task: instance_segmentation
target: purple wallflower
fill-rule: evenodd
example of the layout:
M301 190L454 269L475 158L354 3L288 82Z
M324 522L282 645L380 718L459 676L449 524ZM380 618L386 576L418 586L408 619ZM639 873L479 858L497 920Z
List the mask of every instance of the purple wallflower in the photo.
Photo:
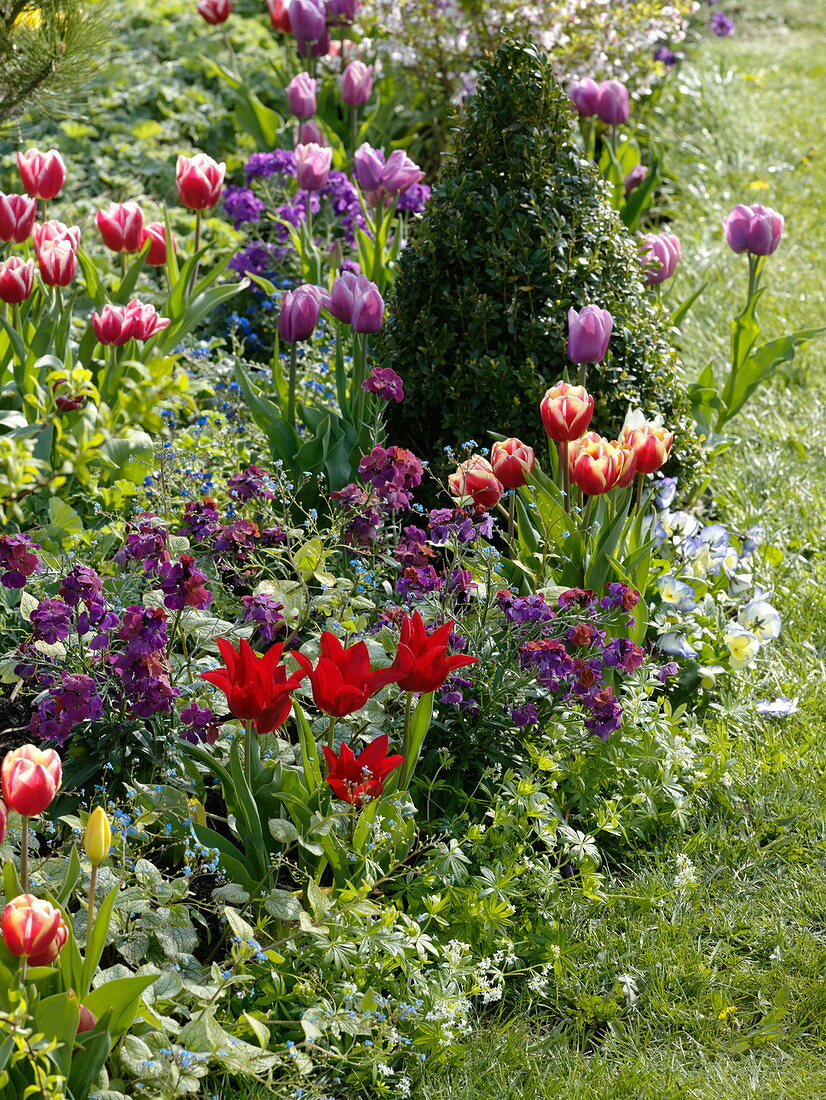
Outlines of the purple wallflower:
M227 487L230 495L241 501L248 501L254 499L275 499L274 485L270 474L264 469L256 465L252 465L233 475L227 480Z
M123 547L115 555L115 561L120 565L129 560L140 561L145 572L156 572L162 562L170 561L170 557L167 546L168 536L164 527L149 517L138 519L137 524L128 526Z
M435 557L435 552L428 544L427 535L424 530L413 525L409 525L403 528L393 556L404 566L415 565L424 565L428 563L428 559Z
M597 691L583 698L582 703L591 714L584 720L586 728L605 742L610 734L621 727L623 713L622 708L615 696L611 687L604 687Z
M111 658L111 665L119 678L123 697L134 717L148 717L157 713L171 713L174 699L180 693L169 681L165 652L168 639L166 612L161 608L148 608L133 606L126 609L117 639L126 643L123 651Z
M709 27L717 37L726 37L732 35L735 30L735 24L733 20L722 12L717 11L713 14L709 22Z
M260 530L257 524L249 520L238 520L230 524L223 526L216 535L214 543L215 550L222 553L231 553L237 561L245 561L248 556L248 551L256 546L260 538Z
M89 647L93 650L97 650L109 647L111 643L110 632L120 625L120 620L117 614L107 608L105 602L100 598L94 598L78 616L77 621L77 633L82 636L95 629L96 633L89 643Z
M422 463L411 451L395 446L384 448L377 446L367 455L362 457L358 469L359 474L372 485L380 499L392 509L408 508L412 500L412 490L421 483L423 471Z
M606 666L613 667L618 667L629 674L641 666L644 659L644 652L640 646L627 639L612 639L606 646L603 653L603 660Z
M212 498L207 497L201 502L188 502L184 509L182 533L190 536L197 541L209 541L216 533L220 529L221 523L219 514Z
M274 641L284 624L283 605L265 592L259 594L243 596L244 611L243 618L245 622L254 622L263 640L268 643Z
M225 212L233 223L233 228L239 230L244 223L258 223L265 208L265 203L248 188L229 185L222 194L222 201Z
M370 392L387 401L393 400L398 403L404 399L403 382L400 376L391 368L373 368L371 375L360 384L365 391Z
M251 241L232 258L229 263L229 268L242 276L249 274L265 276L273 270L277 264L279 259L275 251L267 243L260 241Z
M51 598L41 600L31 613L30 620L34 627L34 639L42 641L50 645L68 637L71 629L72 611L71 607L60 598Z
M443 578L431 564L424 566L410 566L405 569L402 576L396 582L395 590L400 596L406 599L412 599L419 598L431 592L440 591L443 585Z
M5 570L0 577L0 582L4 587L12 589L24 588L27 577L42 570L40 560L34 551L40 549L39 545L32 542L26 535L20 534L5 535L0 535L0 569Z
M420 182L410 185L398 198L397 211L417 214L422 212L431 195L431 186Z
M640 598L639 592L619 582L610 582L606 587L606 595L599 600L599 606L604 609L623 609L630 612L638 603Z
M658 61L669 67L677 63L678 59L677 54L672 51L668 46L659 46L654 52L653 57L655 61Z
M81 602L87 605L101 595L103 582L101 578L95 570L86 566L77 566L66 575L59 588L59 595L70 607L77 607Z
M195 744L203 742L213 744L217 740L219 723L217 717L210 708L199 706L196 702L180 711L180 720L184 728L181 732L181 736L186 740Z
M574 673L574 662L561 641L547 638L536 641L529 641L522 646L519 651L522 667L535 672L538 682L553 692L570 689L570 680Z
M140 656L150 654L165 648L168 642L167 613L161 608L152 608L140 606L129 606L123 614L121 626L117 634L118 639L126 643L128 648Z
M159 568L160 587L164 594L164 604L168 609L177 611L187 607L202 610L211 604L213 597L211 592L205 587L206 575L195 567L194 557L187 553L180 555L178 562L165 562Z
M548 622L554 619L556 615L546 602L543 593L532 594L524 597L515 597L506 591L499 591L497 595L497 602L507 621L513 624L521 624L537 622Z
M29 724L29 730L45 740L53 740L59 745L63 745L77 726L86 721L95 721L101 718L103 713L103 703L94 680L88 675L63 672L59 683L52 686L47 696L41 700Z
M572 588L562 593L558 598L557 602L559 606L564 608L572 606L578 606L584 609L591 609L595 606L596 596L593 591L576 588Z
M514 707L511 711L511 719L514 724L519 727L523 727L537 724L539 720L539 712L537 706L533 704L527 704L521 707Z
M251 154L246 163L245 169L247 184L257 178L267 178L278 175L285 177L295 177L296 173L295 155L292 151L279 149L271 152L259 152Z

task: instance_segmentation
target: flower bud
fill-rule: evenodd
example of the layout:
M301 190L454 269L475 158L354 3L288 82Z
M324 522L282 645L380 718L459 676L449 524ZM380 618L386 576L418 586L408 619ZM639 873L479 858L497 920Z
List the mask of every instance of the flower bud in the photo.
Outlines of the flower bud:
M62 775L61 759L54 749L41 750L30 743L16 750L9 751L4 758L0 774L2 785L2 796L7 808L25 817L35 816L43 812L52 802L60 786Z
M286 92L289 110L292 114L301 119L308 119L316 113L317 107L316 93L317 89L317 82L306 72L302 72L292 79L286 88Z
M382 325L384 310L384 302L377 286L362 274L357 277L357 284L350 323L354 332L359 333L374 333L379 331Z
M657 285L671 277L674 273L681 254L681 245L678 237L672 233L665 233L657 234L649 233L642 236L642 252L641 257L646 285Z
M197 0L196 9L205 21L211 25L221 25L227 21L232 11L232 0Z
M15 305L27 299L32 293L34 282L34 262L30 260L24 261L16 256L12 256L7 260L0 262L0 302Z
M61 913L48 902L37 898L30 894L22 894L11 900L4 908L0 922L5 945L12 954L18 957L28 957L29 966L46 965L54 960L69 936Z
M314 119L308 119L301 123L299 129L299 140L296 144L315 144L322 147L326 147L328 143L318 122Z
M96 807L89 816L84 836L84 848L87 856L92 866L97 867L108 857L111 846L112 835L111 828L107 814L101 807Z
M131 336L137 340L143 342L148 340L170 324L170 319L161 317L153 305L143 303L136 299L131 299L126 308L128 316L131 320L132 327Z
M37 200L24 195L14 194L6 195L0 191L0 242L22 243L31 236L37 212Z
M332 149L313 143L304 145L300 144L295 148L296 168L296 175L299 188L303 190L314 191L321 190L327 182L331 166L332 156Z
M420 182L424 177L424 173L403 150L397 149L392 152L384 164L381 175L381 188L386 194L393 195L400 194L414 184Z
M600 120L609 125L616 125L626 123L629 117L629 93L627 87L617 80L609 79L599 84L599 94L596 106L596 113Z
M79 1020L77 1030L77 1034L81 1034L92 1030L98 1022L98 1019L87 1006L81 1004L79 1007Z
M626 175L623 182L625 195L628 196L630 192L642 183L646 178L648 174L648 168L644 165L638 164Z
M24 188L31 197L42 200L49 200L55 198L62 188L66 177L65 165L59 153L53 150L42 153L30 147L26 152L17 154L17 162Z
M48 286L68 286L74 278L77 272L77 256L70 240L66 239L61 241L45 241L41 248L37 250L38 266L43 283Z
M96 215L96 224L106 247L115 253L124 252L131 253L138 252L141 246L144 227L144 215L139 205L133 201L124 203L113 203L105 210L99 210Z
M279 334L282 339L290 343L308 339L313 335L320 313L322 302L322 295L319 288L305 283L294 291L288 291L283 298L278 324Z
M594 399L582 386L574 386L562 381L547 390L540 404L540 412L544 429L549 437L556 442L562 442L576 440L587 430L593 415Z
M190 158L179 154L176 167L176 184L180 201L187 209L198 210L208 209L215 206L220 198L226 171L226 164L217 162L204 153L198 153Z
M323 0L291 0L289 7L289 16L292 32L297 40L301 43L313 43L323 39L326 32L326 12Z
M363 143L354 154L354 167L356 179L362 191L366 193L375 192L381 185L384 166L384 157L382 152L373 148L367 143Z
M739 254L746 251L754 255L763 256L772 254L778 246L785 227L784 216L770 209L758 205L752 206L738 205L722 220L727 242L734 252Z
M474 454L458 466L457 470L449 476L448 483L451 494L460 501L470 498L477 507L488 509L498 503L503 493L503 486L496 476L490 463L482 455Z
M595 305L587 305L579 312L572 308L568 309L568 330L567 353L569 360L575 363L598 363L605 357L613 327L613 319L609 311L602 309Z
M373 66L368 66L359 60L354 60L347 65L340 79L342 99L345 104L355 107L363 106L369 100L372 89L373 79Z
M596 81L590 78L584 78L583 80L573 82L568 89L568 96L574 104L579 114L584 117L590 117L596 115L599 98L600 88Z
M105 304L99 314L93 311L92 318L93 329L98 340L103 346L124 346L133 335L134 326L132 317L125 306Z
M151 243L145 259L146 265L159 267L166 265L168 248L166 234L166 228L164 224L159 222L153 222L144 228L140 244L141 250L149 239ZM173 251L177 251L177 247L173 236L172 241Z
M509 438L503 441L494 442L491 449L491 466L496 477L506 489L515 489L526 484L528 477L537 464L534 449L515 438Z

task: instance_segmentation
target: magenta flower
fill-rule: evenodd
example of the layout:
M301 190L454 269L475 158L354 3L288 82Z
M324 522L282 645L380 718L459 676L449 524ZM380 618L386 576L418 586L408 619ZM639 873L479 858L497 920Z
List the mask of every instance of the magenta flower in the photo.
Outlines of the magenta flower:
M300 144L295 148L296 168L296 174L299 188L308 191L320 191L327 182L330 171L332 158L332 150L313 143L304 145Z
M727 242L735 253L749 252L754 255L763 256L772 254L778 246L785 227L784 216L770 209L757 205L750 207L742 204L737 206L722 220Z
M606 354L613 326L613 320L610 312L595 305L587 305L579 313L571 307L568 312L568 331L567 354L569 360L575 363L593 363L600 362Z

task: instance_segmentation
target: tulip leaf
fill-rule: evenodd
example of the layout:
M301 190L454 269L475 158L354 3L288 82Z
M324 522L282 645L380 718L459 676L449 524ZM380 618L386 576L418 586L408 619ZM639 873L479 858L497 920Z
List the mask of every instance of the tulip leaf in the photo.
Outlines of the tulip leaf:
M217 850L219 855L219 861L223 871L231 881L242 887L251 894L259 887L259 881L255 878L254 869L250 867L245 853L241 850L227 838L206 826L193 824L192 829L197 839L204 847Z
M117 1040L127 1031L133 1022L140 1006L142 993L162 975L158 972L153 974L139 974L111 980L96 987L83 998L83 1002L92 1013L99 1018L111 1011L108 1027L113 1039Z
M294 701L293 707L298 729L302 765L306 784L311 797L322 787L323 782L319 760L319 753L317 744L311 728L299 703Z
M95 912L91 928L87 932L87 940L80 984L79 995L84 998L91 987L92 979L97 969L106 941L109 930L113 905L120 889L116 885L107 895Z
M730 374L723 396L724 406L716 426L718 430L741 409L753 392L781 366L792 361L798 348L826 331L826 327L818 327L793 333L752 348L739 369Z
M51 1057L64 1076L68 1076L71 1064L73 1043L77 1030L79 1019L79 1007L77 995L71 990L41 999L34 1008L32 1013L36 1029L48 1038L58 1041L56 1049L51 1053Z
M407 739L407 754L404 762L398 770L398 789L406 790L412 777L427 733L431 723L435 692L422 694L410 718ZM391 773L390 779L396 773Z
M108 1028L110 1016L107 1012L93 1028L76 1036L71 1068L67 1082L67 1086L71 1100L80 1100L91 1095L113 1044L113 1038Z
M64 874L63 882L55 897L56 902L60 906L64 905L68 900L78 881L81 871L81 866L76 846L73 845L68 857Z

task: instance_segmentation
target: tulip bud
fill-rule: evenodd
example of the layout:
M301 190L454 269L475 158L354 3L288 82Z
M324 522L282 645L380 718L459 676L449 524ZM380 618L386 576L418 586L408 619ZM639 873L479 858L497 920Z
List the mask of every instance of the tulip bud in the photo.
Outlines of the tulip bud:
M297 144L315 144L322 147L327 147L327 142L319 124L315 119L310 119L301 123L299 129L299 139Z
M381 189L389 195L399 194L424 178L424 173L403 150L398 149L393 151L387 159L382 169L381 178Z
M37 212L37 200L24 195L14 194L6 195L0 191L0 242L6 243L10 242L21 243L31 236Z
M319 317L322 301L322 297L318 287L306 284L293 291L288 291L284 296L278 322L279 336L286 341L292 343L311 338Z
M16 256L12 256L7 260L0 262L0 301L13 305L18 304L27 299L32 293L34 282L34 262L30 260L24 261Z
M204 153L198 153L190 158L179 154L176 167L176 183L180 202L189 209L200 210L214 207L219 200L223 186L226 170L225 162L218 163Z
M578 313L572 308L568 310L568 330L567 353L569 360L575 363L595 363L601 361L606 354L613 326L613 319L609 311L602 309L595 305L587 305Z
M55 958L67 939L67 930L60 912L48 902L37 898L30 894L22 894L11 900L4 908L0 922L5 945L12 954L18 957L27 957L30 965L46 965Z
M642 236L642 252L641 257L643 265L644 275L646 285L657 285L671 277L674 273L681 254L681 245L678 237L672 233L665 233L657 234L649 233Z
M79 1020L77 1030L77 1034L81 1034L92 1030L98 1022L97 1018L86 1005L81 1004L79 1007Z
M5 804L1 798L0 800L0 842L1 844L5 836L7 825L7 809Z
M286 88L287 101L290 112L297 117L303 119L309 118L315 114L317 109L316 93L317 89L317 82L306 72L302 72L292 79Z
M358 275L357 280L357 288L352 311L351 324L353 331L357 333L374 333L379 331L382 325L384 309L384 301L376 285L368 280L365 275Z
M61 241L46 241L37 252L38 265L43 283L48 286L66 286L71 283L77 272L77 256L69 240Z
M232 0L199 0L196 4L196 10L209 25L219 25L225 23L228 19L232 11Z
M144 227L144 215L139 205L133 201L120 204L112 204L105 210L99 210L96 215L96 223L104 243L111 251L132 253L140 251Z
M358 288L358 276L351 271L343 271L334 280L331 290L328 308L330 313L337 319L347 324L351 323L354 304Z
M673 433L661 426L644 421L638 424L639 417L632 414L632 418L627 418L619 437L619 444L631 447L637 455L637 473L644 474L653 473L664 465L672 448L674 437Z
M547 390L540 404L540 414L546 434L557 443L575 440L582 436L589 426L594 411L594 398L581 386L574 386L562 381Z
M326 33L326 12L323 0L291 0L289 7L289 16L292 32L299 43L313 43L323 39Z
M136 299L131 299L127 306L127 315L131 318L132 328L131 334L134 339L143 342L148 340L170 324L170 319L161 317L153 305L143 303Z
M96 311L92 315L92 324L95 335L100 343L105 346L124 346L134 334L134 317L130 314L125 306L105 304L99 315Z
M165 224L158 222L149 224L143 231L140 244L141 250L149 239L151 243L144 262L149 266L162 266L166 265L168 249ZM173 236L172 241L173 251L177 251L176 243Z
M753 206L737 205L723 220L725 235L729 245L736 254L747 251L753 255L764 256L772 254L778 246L785 227L784 216L770 209L757 205Z
M515 438L510 438L503 441L494 442L491 449L491 465L496 478L508 489L515 489L525 484L528 477L537 464L534 449Z
M284 0L267 0L267 6L273 27L277 31L284 33L290 33L292 29L289 14L289 4Z
M102 863L108 856L111 846L112 835L111 828L107 814L101 807L96 807L89 816L84 836L84 849L91 864L96 867Z
M619 81L611 79L602 82L599 86L599 94L596 106L596 113L602 122L611 125L623 124L629 120L629 93L627 87Z
M80 243L80 230L78 226L67 227L63 222L56 220L51 220L38 225L34 225L32 237L35 250L39 250L48 241L60 241L68 240L76 252Z
M296 174L299 189L310 191L317 191L322 189L327 182L331 166L332 156L332 150L313 143L304 145L300 144L295 148Z
M648 168L644 165L638 164L624 177L624 192L626 196L646 179L648 172Z
M596 81L590 78L584 78L583 80L574 82L568 88L569 97L576 107L579 114L584 117L590 117L596 115L600 92L600 88Z
M375 192L381 185L384 166L384 157L382 151L373 149L368 143L363 143L354 154L354 167L356 179L362 191L368 193Z
M45 810L54 799L62 779L62 767L60 758L54 749L41 750L30 743L6 754L0 772L0 779L2 783L2 796L7 808L25 817L36 816Z
M24 153L17 153L17 161L24 188L31 197L42 200L50 200L57 196L63 186L66 176L65 165L59 153L53 149L43 153L31 148Z
M457 470L449 476L448 483L451 494L461 501L469 497L477 507L488 509L498 503L503 493L503 486L496 476L490 463L482 455L474 454L458 466Z
M372 90L374 66L368 66L359 60L354 60L348 64L340 79L342 99L345 104L355 107L363 106L369 99Z

